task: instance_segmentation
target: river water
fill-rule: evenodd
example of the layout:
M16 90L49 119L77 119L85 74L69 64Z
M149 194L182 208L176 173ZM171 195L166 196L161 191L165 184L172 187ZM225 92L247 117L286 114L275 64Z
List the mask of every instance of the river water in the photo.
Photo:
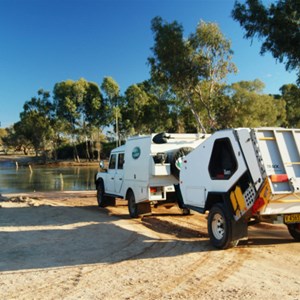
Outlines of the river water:
M0 194L10 193L29 192L60 191L70 191L91 190L95 190L94 177L98 170L98 166L88 167L83 166L71 167L45 167L33 166L31 171L29 167L19 167L17 168L15 164L7 162L0 164Z

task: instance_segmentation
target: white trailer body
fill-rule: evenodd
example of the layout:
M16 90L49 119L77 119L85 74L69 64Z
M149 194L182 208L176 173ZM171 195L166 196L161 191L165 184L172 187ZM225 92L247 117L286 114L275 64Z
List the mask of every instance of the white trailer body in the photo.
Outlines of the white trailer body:
M212 243L219 248L226 248L235 244L239 239L247 236L247 226L249 219L254 218L276 222L286 223L292 236L298 240L300 239L300 129L270 128L259 128L255 129L241 128L220 131L215 133L184 158L180 174L180 185L183 202L189 208L203 213L209 209L210 213L208 220L208 228Z

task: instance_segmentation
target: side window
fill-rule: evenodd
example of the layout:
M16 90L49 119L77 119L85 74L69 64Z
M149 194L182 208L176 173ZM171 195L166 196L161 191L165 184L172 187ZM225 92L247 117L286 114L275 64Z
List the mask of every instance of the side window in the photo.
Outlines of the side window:
M109 165L108 169L115 169L116 165L116 154L112 154L110 157Z
M229 179L234 173L237 169L237 162L233 150L230 140L227 138L219 139L214 142L212 153L209 164L209 172L212 179Z
M119 153L118 158L118 169L123 169L124 161L124 153Z

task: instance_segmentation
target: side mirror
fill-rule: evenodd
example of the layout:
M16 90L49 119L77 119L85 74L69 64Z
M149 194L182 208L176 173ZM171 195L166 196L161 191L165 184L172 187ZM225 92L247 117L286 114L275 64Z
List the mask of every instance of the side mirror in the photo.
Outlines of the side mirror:
M100 168L103 169L104 169L104 161L102 159L99 164Z

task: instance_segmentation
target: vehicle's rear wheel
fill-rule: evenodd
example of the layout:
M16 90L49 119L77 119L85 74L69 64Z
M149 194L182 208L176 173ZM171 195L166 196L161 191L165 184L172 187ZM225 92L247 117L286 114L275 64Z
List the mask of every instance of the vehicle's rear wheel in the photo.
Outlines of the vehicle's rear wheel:
M213 206L209 212L208 219L208 231L211 243L215 247L221 249L225 249L233 247L238 244L238 240L232 242L231 231L232 233L231 223L230 219L226 215L224 206L222 203L218 203Z
M290 234L296 241L300 241L300 223L296 223L294 224L289 224L287 225L288 229L288 230Z
M190 209L186 208L182 208L181 210L183 215L190 215Z
M129 214L131 218L137 218L138 216L138 206L135 201L135 197L133 192L131 192L133 191L129 192L128 199L128 206Z

